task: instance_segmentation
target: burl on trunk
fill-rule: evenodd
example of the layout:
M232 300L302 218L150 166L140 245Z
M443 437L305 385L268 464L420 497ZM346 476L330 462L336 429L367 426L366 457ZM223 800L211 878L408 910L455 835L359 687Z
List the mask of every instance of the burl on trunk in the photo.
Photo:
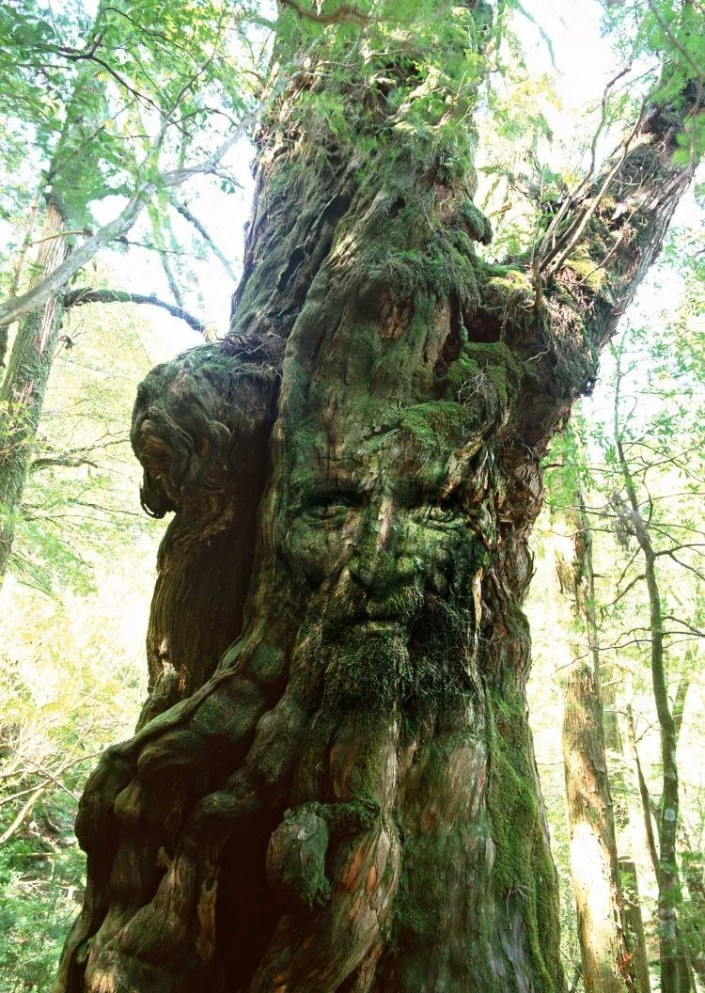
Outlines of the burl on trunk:
M567 220L582 220L576 238L565 227L553 232L532 270L526 259L495 267L483 263L474 246L491 238L490 225L474 204L473 135L469 112L482 72L488 10L483 4L426 6L404 44L391 47L371 33L327 27L313 45L292 10L285 14L277 56L289 72L261 128L256 202L230 337L156 368L139 388L132 442L145 468L144 503L155 514L176 513L163 541L148 640L151 690L136 736L106 753L81 802L76 832L90 862L86 902L65 949L57 990L96 993L363 993L561 991L555 878L536 778L524 693L530 638L521 607L532 570L527 538L541 501L540 458L578 393L595 375L598 352L655 253L689 172L670 165L678 111L649 111L613 171L611 203L598 182L575 199Z

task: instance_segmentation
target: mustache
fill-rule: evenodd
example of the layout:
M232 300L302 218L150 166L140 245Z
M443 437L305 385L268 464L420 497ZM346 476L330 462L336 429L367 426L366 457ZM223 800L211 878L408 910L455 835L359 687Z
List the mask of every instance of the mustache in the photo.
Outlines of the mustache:
M322 617L323 634L329 635L353 625L370 621L390 621L402 624L408 624L424 611L433 597L418 584L410 584L381 596L373 596L363 590L350 586L326 599Z

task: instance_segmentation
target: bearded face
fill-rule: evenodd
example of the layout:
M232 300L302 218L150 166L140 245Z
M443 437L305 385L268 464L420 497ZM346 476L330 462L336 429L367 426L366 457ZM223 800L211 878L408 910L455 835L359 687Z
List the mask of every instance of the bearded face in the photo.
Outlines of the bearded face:
M348 455L350 445L338 444L336 458L323 457L314 445L299 453L298 464L310 469L293 473L286 514L282 516L281 554L295 580L305 591L310 644L324 667L325 692L349 705L362 701L386 706L429 694L454 693L469 689L478 622L479 584L486 555L485 544L469 507L467 488L449 478L447 450L433 457L391 432L387 438L356 442L354 456Z

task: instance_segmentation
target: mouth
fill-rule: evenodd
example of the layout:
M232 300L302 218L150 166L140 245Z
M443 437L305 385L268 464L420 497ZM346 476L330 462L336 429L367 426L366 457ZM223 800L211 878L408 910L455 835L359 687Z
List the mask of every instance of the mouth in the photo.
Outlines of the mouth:
M398 618L388 617L371 617L366 616L359 619L355 622L357 626L372 634L401 634L405 626L400 622Z

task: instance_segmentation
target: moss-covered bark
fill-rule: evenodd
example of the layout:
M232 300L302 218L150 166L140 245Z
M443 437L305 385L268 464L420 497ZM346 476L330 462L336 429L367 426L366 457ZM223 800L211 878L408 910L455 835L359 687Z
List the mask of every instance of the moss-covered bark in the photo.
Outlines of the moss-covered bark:
M296 69L278 94L260 134L257 199L229 339L152 372L138 396L132 439L146 470L144 501L155 513L176 512L163 549L149 639L153 691L137 736L106 753L81 802L76 831L90 861L86 904L65 949L57 990L98 993L194 993L203 989L279 993L559 992L562 988L555 881L526 716L530 637L520 606L533 571L527 540L541 501L540 457L575 397L594 373L597 353L637 275L616 249L613 301L571 288L563 270L536 305L536 290L519 265L493 269L481 263L474 246L490 237L489 225L472 203L474 134L469 111L483 68L486 7L429 5L402 46L330 26L312 43L292 10L285 11L277 58ZM654 256L663 220L650 243L638 250Z

